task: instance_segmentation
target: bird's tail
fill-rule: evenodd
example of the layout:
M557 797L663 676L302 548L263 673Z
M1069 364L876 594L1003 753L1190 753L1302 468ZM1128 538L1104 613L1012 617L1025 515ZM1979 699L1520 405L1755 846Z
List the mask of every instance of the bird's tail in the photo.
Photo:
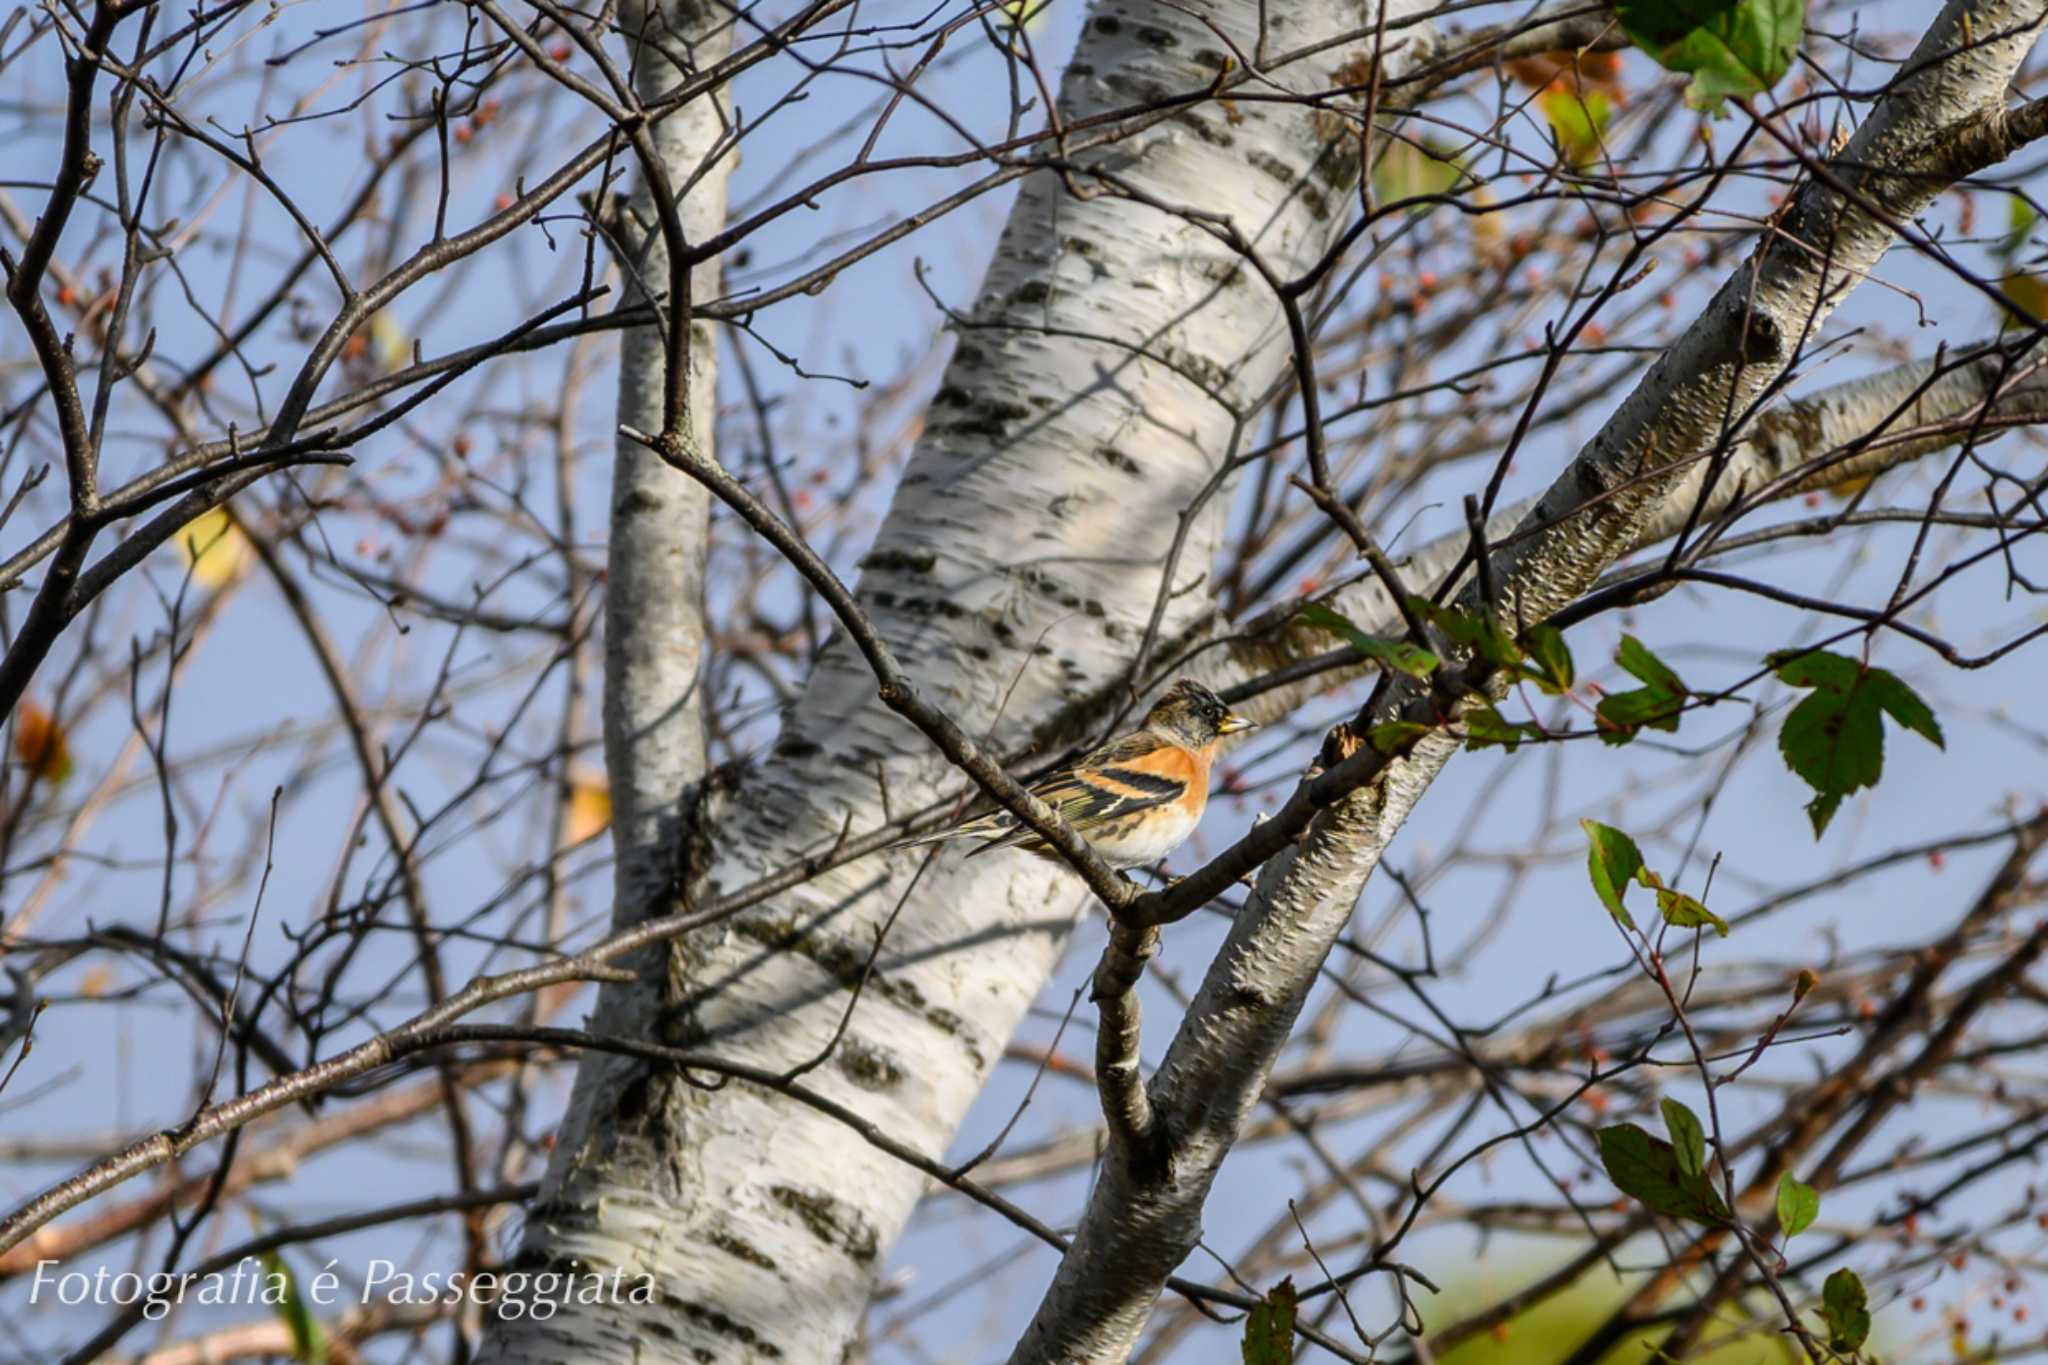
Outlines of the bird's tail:
M1003 838L1011 826L998 816L984 816L964 823L947 825L924 833L907 837L887 846L892 849L929 845L956 840L991 840Z
M918 835L906 837L886 846L890 850L929 845L948 841L963 837L963 832L956 828L948 827Z

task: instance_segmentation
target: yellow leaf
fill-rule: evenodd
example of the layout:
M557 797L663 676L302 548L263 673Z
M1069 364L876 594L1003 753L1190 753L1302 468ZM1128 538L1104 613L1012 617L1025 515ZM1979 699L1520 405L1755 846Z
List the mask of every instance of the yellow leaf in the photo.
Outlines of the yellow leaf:
M565 822L564 841L566 845L580 844L605 830L611 822L612 806L607 783L600 775L582 774L572 779Z
M1830 486L1825 490L1834 498L1846 501L1856 496L1871 484L1874 475L1850 476Z
M1041 26L1051 6L1051 0L1004 0L999 7L1001 14L1014 27L1034 32Z
M2001 290L2009 300L2036 319L2048 318L2048 284L2039 275L2024 272L2007 275L1999 281Z
M1372 174L1373 197L1380 203L1391 203L1418 197L1453 193L1466 176L1453 157L1439 154L1436 148L1407 141L1397 141L1388 147Z
M381 310L370 319L368 326L370 350L377 365L386 373L396 372L408 363L410 342L404 329L387 311Z
M73 766L65 730L51 713L33 701L22 700L15 715L13 744L16 757L35 779L47 781L53 786L60 785L70 774Z
M217 507L195 518L182 529L177 537L180 550L196 581L206 589L218 589L234 581L246 566L252 552L247 540L229 519L224 509Z

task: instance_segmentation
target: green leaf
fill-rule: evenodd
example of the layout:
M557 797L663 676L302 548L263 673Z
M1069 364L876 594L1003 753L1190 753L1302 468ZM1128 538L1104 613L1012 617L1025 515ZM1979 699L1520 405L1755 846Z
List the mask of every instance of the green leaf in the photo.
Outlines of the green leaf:
M1297 1305L1296 1291L1290 1276L1284 1279L1248 1314L1242 1348L1243 1365L1291 1365L1293 1358L1293 1331Z
M293 1342L293 1358L309 1365L326 1365L327 1345L321 1325L304 1300L288 1265L276 1251L268 1251L261 1256L266 1273L282 1283L283 1295L273 1306L277 1316L285 1324Z
M1546 90L1539 96L1539 106L1556 135L1559 147L1573 167L1582 167L1594 160L1601 151L1603 134L1612 116L1613 103L1606 93L1597 89L1587 89L1581 92L1559 87Z
M1811 1225L1817 1216L1820 1203L1818 1193L1814 1188L1799 1181L1788 1171L1781 1175L1776 1198L1777 1217L1784 1236L1787 1241Z
M1372 726L1368 733L1368 740L1378 752L1390 754L1402 749L1413 740L1431 731L1434 727L1419 722L1405 721L1391 721Z
M1603 697L1596 707L1596 715L1602 723L1596 732L1603 743L1616 748L1631 742L1644 727L1671 732L1678 728L1678 709L1683 699L1655 693L1647 689L1636 689Z
M1624 904L1626 884L1644 869L1639 849L1631 837L1616 828L1588 819L1581 820L1589 841L1588 860L1589 878L1597 895L1612 916L1623 926L1632 930L1635 926Z
M1534 727L1505 720L1493 706L1473 706L1462 715L1466 729L1466 751L1477 751L1498 744L1512 754L1524 740L1541 736Z
M1871 1315L1868 1310L1866 1290L1853 1270L1844 1267L1832 1273L1824 1283L1822 1305L1818 1312L1828 1328L1831 1349L1839 1353L1849 1353L1859 1350L1868 1338L1871 1326Z
M1666 1097L1660 1105L1667 1130L1671 1137L1674 1158L1681 1174L1689 1179L1704 1176L1706 1164L1704 1128L1695 1113L1680 1101Z
M1659 911L1665 923L1674 927L1687 928L1712 927L1720 937L1726 938L1730 928L1726 921L1712 912L1693 896L1674 890L1660 887L1655 890Z
M1887 670L1864 666L1858 659L1831 653L1785 651L1766 659L1784 683L1813 691L1789 713L1782 728L1779 747L1788 767L1818 793L1807 808L1818 840L1845 796L1877 784L1883 771L1883 715L1943 748L1944 738L1932 711L1914 691Z
M1598 1137L1603 1166L1617 1189L1654 1211L1670 1217L1706 1222L1726 1219L1727 1209L1703 1174L1689 1175L1682 1170L1673 1147L1631 1123L1601 1128Z
M1438 667L1439 661L1436 655L1405 640L1388 639L1368 634L1324 602L1305 604L1297 614L1297 619L1305 624L1338 636L1367 656L1387 668L1424 680Z
M2029 200L2020 193L2015 192L2008 195L2008 229L2004 238L1993 248L1994 254L2008 262L2024 248L2036 223L2038 216Z
M1690 695L1690 691L1678 673L1633 635L1624 634L1616 650L1616 662L1625 671L1652 688L1681 696Z
M1725 97L1758 94L1772 87L1791 65L1803 33L1805 0L1620 0L1615 12L1632 41L1665 68L1694 76L1686 92L1688 105L1717 114Z
M1555 627L1539 624L1522 633L1521 643L1533 665L1522 670L1522 674L1549 694L1556 695L1569 691L1575 679L1575 670L1572 656L1561 631Z
M1513 670L1525 659L1522 649L1506 631L1488 614L1467 612L1454 607L1440 606L1419 595L1411 595L1409 604L1412 610L1438 628L1454 643L1470 651L1497 667Z
M1679 728L1679 712L1692 692L1679 675L1636 637L1624 634L1615 656L1618 666L1645 685L1641 688L1606 695L1596 707L1596 714L1604 724L1598 732L1601 739L1611 746L1623 745L1635 738L1639 728L1647 727L1673 734Z

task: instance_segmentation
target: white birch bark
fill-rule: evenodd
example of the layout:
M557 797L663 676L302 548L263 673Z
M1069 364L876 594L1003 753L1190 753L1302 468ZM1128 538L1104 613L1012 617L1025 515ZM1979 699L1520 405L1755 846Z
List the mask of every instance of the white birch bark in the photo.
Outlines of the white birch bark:
M1105 686L1126 663L1149 618L1176 523L1221 460L1233 421L1286 367L1285 327L1271 294L1226 246L1182 217L1107 193L1076 199L1053 174L1026 180L858 588L863 606L925 694L1001 751L1072 699ZM923 1192L923 1178L804 1106L738 1083L707 1093L670 1077L602 1071L627 1083L580 1084L550 1190L602 1191L602 1198L544 1199L530 1214L525 1263L654 1275L654 1305L611 1304L567 1331L539 1324L521 1358L655 1361L836 1361L854 1332L878 1263ZM673 947L665 1001L607 1013L599 1027L717 1051L738 1061L778 1070L818 1057L833 1038L880 933L887 936L844 1035L806 1082L927 1152L941 1152L1054 962L1082 899L1071 876L1031 859L943 860L896 917L923 852L863 860ZM881 705L858 655L837 642L826 649L773 754L710 815L707 891L743 883L954 788L959 777L913 729ZM1163 203L1229 216L1276 272L1294 274L1316 259L1344 223L1357 162L1330 119L1282 101L1242 101L1231 119L1207 107L1074 158ZM1092 7L1058 99L1066 120L1205 87L1227 63L1213 23L1246 51L1314 53L1266 73L1295 92L1323 91L1353 49L1329 41L1365 25L1357 4L1103 0ZM1214 521L1197 530L1180 572L1189 584L1207 568ZM1192 593L1168 618L1177 630L1196 609Z
M704 579L710 504L708 491L637 442L620 435L613 449L607 564L603 722L615 858L613 923L622 927L665 909L676 894L688 835L688 809L706 772L707 750L698 684L705 636ZM541 1199L530 1213L522 1259L554 1268L611 1267L622 1259L621 1241L642 1237L641 1192L668 1172L674 1159L660 1127L631 1120L641 1070L620 1059L595 1053L580 1065ZM634 87L642 101L661 98L686 75L727 55L734 35L729 12L714 0L669 0L656 8L628 2L619 19L632 41ZM724 226L728 180L737 158L729 148L713 160L729 122L715 91L651 127L650 136L672 186L686 187L677 208L687 241L708 237ZM610 1304L577 1304L571 1299L549 1318L492 1319L482 1358L508 1362L629 1357L643 1328ZM642 326L621 333L617 421L642 431L660 431L665 419L666 340L661 326ZM618 229L624 256L621 308L667 293L670 258L646 175L638 175ZM662 1004L661 973L655 969L635 984L605 987L592 1026L601 1031L645 1031ZM690 436L707 452L713 441L716 348L713 331L700 323L692 328L688 399ZM693 298L714 297L721 272L714 260L692 270Z
M1875 266L1893 238L1889 221L1909 220L1950 181L2001 159L2032 127L2007 127L2006 89L2048 17L2045 0L1949 0L1887 96L1833 164L1833 180L1809 181L1775 234L1732 276L1693 327L1666 353L1522 523L1532 534L1495 558L1506 619L1538 621L1582 593L1613 560L1633 546L1682 482L1683 461L1715 444L1727 413L1739 413L1789 365L1795 348ZM1123 1360L1132 1349L1169 1272L1195 1247L1206 1193L1260 1092L1306 994L1385 847L1457 745L1439 730L1382 767L1371 782L1319 814L1295 847L1268 861L1150 1086L1152 1105L1167 1140L1165 1159L1113 1145L1074 1241L1012 1360L1013 1364ZM1414 688L1396 686L1386 716L1413 698Z

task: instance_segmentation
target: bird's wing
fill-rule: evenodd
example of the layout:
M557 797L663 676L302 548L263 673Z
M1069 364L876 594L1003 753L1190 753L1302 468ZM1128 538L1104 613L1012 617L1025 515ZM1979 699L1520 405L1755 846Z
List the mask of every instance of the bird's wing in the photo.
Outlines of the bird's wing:
M1060 813L1070 826L1085 836L1092 826L1186 799L1201 775L1196 757L1184 747L1142 731L1104 745L1070 767L1051 774L1032 787L1033 794ZM1040 836L1002 812L987 818L990 832L1004 831L975 853L1034 843Z

